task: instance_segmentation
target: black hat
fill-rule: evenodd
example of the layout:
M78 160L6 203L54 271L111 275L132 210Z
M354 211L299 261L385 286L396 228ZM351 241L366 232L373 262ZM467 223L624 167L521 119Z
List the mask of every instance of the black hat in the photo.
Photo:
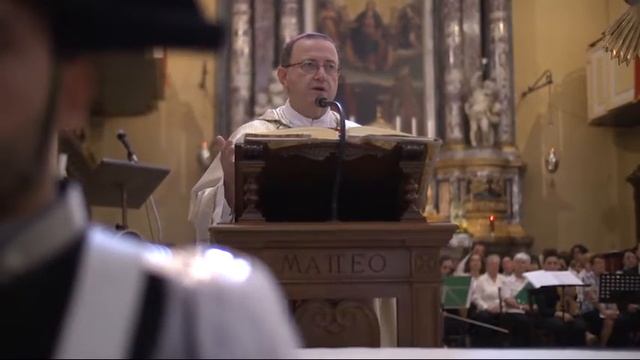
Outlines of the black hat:
M163 46L193 48L214 49L224 44L224 31L222 26L210 23L203 18L193 0L35 0L47 12L55 39L56 47L59 51L72 53L111 50L121 50L136 49L153 46Z

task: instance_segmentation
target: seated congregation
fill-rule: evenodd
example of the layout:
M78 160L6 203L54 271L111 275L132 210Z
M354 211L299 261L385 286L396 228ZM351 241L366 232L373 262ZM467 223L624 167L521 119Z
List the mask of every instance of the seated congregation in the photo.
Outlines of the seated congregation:
M610 272L639 275L640 246L624 251L621 264L612 263L605 254L591 254L584 245L576 245L568 252L560 252L555 249L545 249L540 256L519 252L512 257L493 254L485 255L485 244L475 243L468 255L459 260L443 254L440 259L440 267L443 278L450 276L471 276L469 307L444 310L448 313L462 317L444 316L444 345L448 347L581 347L585 346L618 347L640 346L640 317L639 304L623 302L613 303L600 302L599 291L600 275ZM516 298L527 283L524 273L541 269L549 271L570 271L580 279L585 286L550 287L530 288L526 302Z

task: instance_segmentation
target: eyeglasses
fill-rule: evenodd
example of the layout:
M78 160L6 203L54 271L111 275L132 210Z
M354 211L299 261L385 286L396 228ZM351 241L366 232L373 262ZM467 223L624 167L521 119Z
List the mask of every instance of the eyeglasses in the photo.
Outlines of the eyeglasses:
M311 60L304 60L298 63L294 63L283 66L285 68L296 66L300 66L300 68L304 73L309 74L316 74L319 69L321 65L317 61ZM340 67L336 63L332 62L324 62L322 66L326 74L331 76L336 74L340 72Z

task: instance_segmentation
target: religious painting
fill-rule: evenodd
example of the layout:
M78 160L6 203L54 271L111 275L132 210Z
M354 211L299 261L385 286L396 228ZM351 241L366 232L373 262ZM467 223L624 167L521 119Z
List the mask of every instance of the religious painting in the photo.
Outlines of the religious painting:
M362 125L376 126L390 128L417 135L427 136L427 115L425 111L425 75L425 44L433 39L425 39L425 2L420 0L317 0L312 18L314 22L313 30L326 34L333 38L337 44L342 62L342 68L337 98L343 105L348 118Z

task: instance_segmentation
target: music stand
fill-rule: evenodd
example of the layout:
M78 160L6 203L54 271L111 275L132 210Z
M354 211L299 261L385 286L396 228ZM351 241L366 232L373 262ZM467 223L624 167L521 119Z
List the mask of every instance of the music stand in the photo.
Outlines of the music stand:
M121 160L103 158L95 169L89 174L85 188L87 199L90 205L121 208L122 218L121 230L126 230L128 226L127 221L127 209L132 208L136 209L140 208L169 173L169 169L147 164L133 163Z
M560 300L561 304L562 320L563 324L565 321L565 316L566 311L565 304L565 288L571 286L582 287L586 286L577 276L569 271L556 271L537 270L537 271L526 272L523 275L535 289L543 287L560 287L562 292ZM530 295L530 304L532 303Z
M508 334L508 330L500 327L448 313L444 309L450 309L469 308L470 302L471 276L449 276L443 279L443 284L441 302L441 312L444 317L448 317L460 321L470 324L486 328L496 331Z
M640 275L636 274L600 274L599 293L599 302L606 303L611 303L623 301L627 301L631 303L640 303Z

